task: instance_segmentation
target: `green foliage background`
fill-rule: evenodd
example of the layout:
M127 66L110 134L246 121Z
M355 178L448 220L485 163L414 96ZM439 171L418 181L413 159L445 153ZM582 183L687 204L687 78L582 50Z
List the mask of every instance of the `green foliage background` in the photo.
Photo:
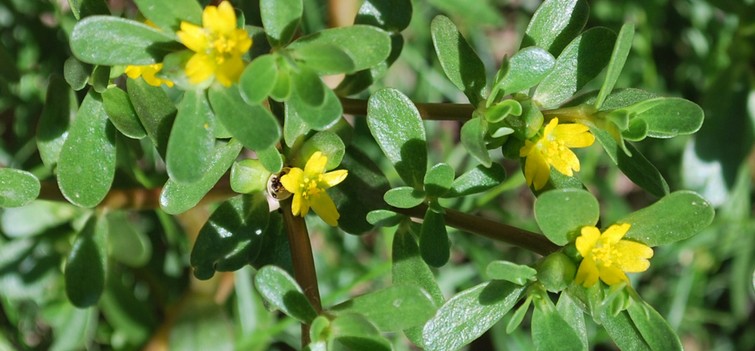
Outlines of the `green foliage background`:
M589 26L605 26L617 31L625 21L633 22L637 31L631 52L616 87L637 87L666 96L679 96L699 103L707 116L702 129L692 137L647 140L638 146L666 178L672 190L695 190L718 208L715 223L692 239L657 249L650 270L632 285L675 328L687 350L755 350L755 274L755 223L752 206L755 168L753 141L755 122L755 5L754 1L650 0L621 2L592 0ZM66 298L61 263L71 249L73 233L87 226L79 209L63 203L37 202L28 207L2 210L0 240L0 349L68 350L85 348L129 350L170 344L172 349L275 350L299 348L297 320L268 312L253 287L250 266L206 281L194 280L189 264L191 246L211 210L203 205L184 216L172 217L159 211L131 211L110 216L125 242L111 243L110 254L115 259L107 289L97 309L76 309ZM49 79L50 74L61 74L70 52L66 37L76 20L56 1L3 0L0 7L0 165L27 170L43 180L51 176L35 146L35 127L44 115L47 85L66 83ZM465 97L444 76L431 43L430 22L438 13L450 16L483 60L488 76L492 76L504 55L514 52L538 1L504 1L416 0L401 55L382 80L370 88L373 92L382 87L395 88L417 102L465 102ZM319 281L324 304L329 306L356 294L390 285L392 228L360 236L344 235L309 217ZM452 263L437 269L438 282L445 297L485 280L485 268L490 261L503 258L520 263L534 263L535 254L449 229ZM627 180L598 146L581 151L582 169L580 178L600 195L603 222L610 223L655 201L653 197ZM532 211L533 199L516 164L503 161L511 178L487 192L450 201L457 210L479 209L479 214L537 232ZM475 166L459 141L459 125L454 122L425 123L431 164L446 162L458 170ZM472 344L469 349L533 349L528 323L508 335L505 330L511 314ZM314 32L327 27L328 8L346 5L345 1L305 1L303 32ZM379 149L371 143L366 120L357 118L353 144L373 160L384 159ZM599 348L613 345L604 331L588 326L589 344ZM253 21L259 5L254 0L238 4ZM379 165L393 183L400 178L387 161ZM400 334L393 334L396 349L409 349Z

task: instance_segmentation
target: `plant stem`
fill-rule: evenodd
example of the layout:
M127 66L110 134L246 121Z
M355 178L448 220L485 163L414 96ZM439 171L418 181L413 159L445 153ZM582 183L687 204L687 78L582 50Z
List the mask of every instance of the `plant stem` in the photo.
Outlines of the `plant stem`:
M291 200L281 202L281 208L288 236L294 271L294 277L303 290L305 295L318 314L322 311L321 299L318 287L317 278L311 244L306 224L303 217L293 215L291 208ZM310 343L309 330L310 326L302 323L301 332L302 348Z
M473 106L469 104L441 103L414 103L422 119L429 120L448 120L465 121L470 119L474 110ZM367 100L346 98L341 97L340 100L345 114L350 114L364 117L367 113Z
M486 237L494 240L503 242L527 249L544 256L556 251L561 248L552 243L544 236L519 228L487 219L479 216L471 215L451 209L445 209L445 219L446 225ZM422 205L409 209L392 208L393 211L416 218L423 218L426 210L426 206Z

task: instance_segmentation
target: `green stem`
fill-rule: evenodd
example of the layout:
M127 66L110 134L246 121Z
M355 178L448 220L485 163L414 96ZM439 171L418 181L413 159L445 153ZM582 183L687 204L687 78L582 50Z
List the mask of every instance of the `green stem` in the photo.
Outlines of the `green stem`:
M427 120L448 120L465 121L471 119L474 108L471 104L438 103L414 103L422 119ZM345 114L364 116L367 114L367 100L346 98L340 98L341 103Z
M529 231L505 224L493 221L482 217L471 215L451 209L445 209L445 221L446 225L486 237L494 240L503 242L517 246L534 252L544 256L556 251L561 248L553 243L543 236ZM426 208L425 204L409 209L392 208L393 211L416 218L423 218Z
M280 202L282 212L289 241L294 271L294 277L303 290L305 295L318 314L322 311L322 307L314 261L312 248L306 224L303 217L293 215L291 208L291 200ZM302 348L310 343L309 330L310 326L302 323L301 332Z

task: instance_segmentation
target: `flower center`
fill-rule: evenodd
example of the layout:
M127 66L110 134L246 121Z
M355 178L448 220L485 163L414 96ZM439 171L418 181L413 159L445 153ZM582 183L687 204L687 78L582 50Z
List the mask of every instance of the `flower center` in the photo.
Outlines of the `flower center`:
M302 181L300 185L302 197L305 199L309 199L318 195L324 191L318 186L322 179L322 175L318 175L315 177L309 176L305 176Z
M599 266L600 265L606 267L614 266L616 264L621 261L622 253L613 245L609 243L600 243L599 241L591 251L593 258Z
M209 38L209 44L205 51L206 55L213 57L217 64L223 64L226 60L231 59L238 44L237 40L235 38L225 35L217 33L209 33L208 31L207 35Z

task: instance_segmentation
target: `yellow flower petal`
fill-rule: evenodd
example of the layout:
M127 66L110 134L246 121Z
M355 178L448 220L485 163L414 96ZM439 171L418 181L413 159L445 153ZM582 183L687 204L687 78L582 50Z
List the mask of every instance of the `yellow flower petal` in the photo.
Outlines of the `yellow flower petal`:
M223 33L232 33L236 28L236 18L234 10L230 3L227 1L223 1L217 6L209 6L205 8L202 18L204 28L214 32Z
M176 33L179 39L186 47L195 52L205 52L207 47L209 46L209 37L203 28L188 22L182 22L180 25L180 30Z
M342 182L346 178L348 174L348 170L338 170L330 172L323 174L322 181L326 184L328 188L332 187Z
M311 155L305 166L304 173L313 174L320 174L324 173L327 162L327 157L323 155L319 150Z
M212 58L205 55L195 54L188 61L186 65L185 72L191 83L196 84L203 82L211 77L215 70L215 64Z
M297 193L293 195L292 206L292 211L293 215L298 216L298 215L305 216L308 210L308 208L305 209L305 211L302 211L302 197L301 193Z
M606 229L602 234L597 228L590 226L582 227L580 236L576 239L575 246L583 258L578 270L575 280L587 287L591 286L596 283L598 278L608 285L613 285L628 281L627 272L641 272L647 270L650 264L648 259L653 256L653 250L648 246L641 243L622 239L630 228L631 224L615 224Z
M303 175L303 171L299 168L291 168L288 173L280 177L280 181L284 188L291 193L295 193L299 192L299 184L302 183Z
M550 167L547 161L539 151L533 149L525 160L525 165L524 174L528 185L532 185L536 191L544 187L548 180L550 175Z
M340 216L335 205L333 201L327 193L322 193L319 195L314 197L311 202L311 206L315 213L320 217L328 224L332 226L338 226L337 222Z

